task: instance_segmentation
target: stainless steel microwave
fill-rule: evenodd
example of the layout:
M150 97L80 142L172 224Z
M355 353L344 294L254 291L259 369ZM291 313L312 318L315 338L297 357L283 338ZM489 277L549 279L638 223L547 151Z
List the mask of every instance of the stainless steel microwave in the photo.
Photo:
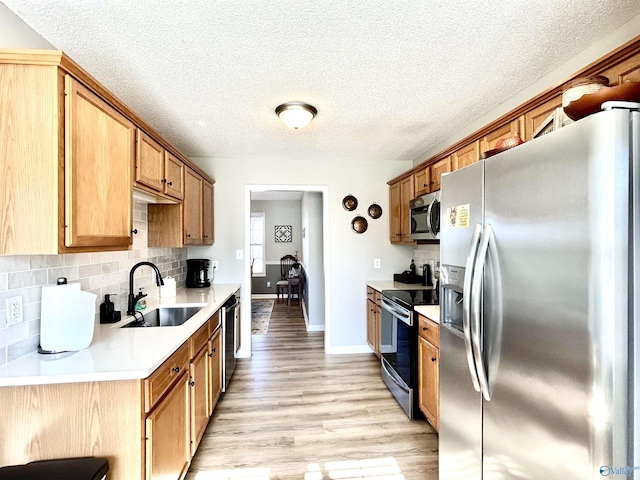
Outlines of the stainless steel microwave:
M410 227L411 225L410 238L417 240L439 240L440 236L440 191L418 197L410 202Z

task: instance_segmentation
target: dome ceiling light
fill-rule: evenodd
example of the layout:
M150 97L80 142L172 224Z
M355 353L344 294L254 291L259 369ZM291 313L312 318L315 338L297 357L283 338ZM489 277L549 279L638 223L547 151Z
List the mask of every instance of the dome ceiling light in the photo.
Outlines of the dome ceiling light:
M290 128L297 129L305 127L315 116L317 113L317 109L311 105L300 102L288 102L276 107L275 112L283 123Z

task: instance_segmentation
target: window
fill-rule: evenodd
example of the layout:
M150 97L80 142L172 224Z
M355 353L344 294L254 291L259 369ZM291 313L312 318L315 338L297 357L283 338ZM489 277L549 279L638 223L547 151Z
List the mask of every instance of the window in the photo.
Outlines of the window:
M250 232L250 250L252 269L252 276L266 276L265 261L265 213L262 212L258 213L251 213Z

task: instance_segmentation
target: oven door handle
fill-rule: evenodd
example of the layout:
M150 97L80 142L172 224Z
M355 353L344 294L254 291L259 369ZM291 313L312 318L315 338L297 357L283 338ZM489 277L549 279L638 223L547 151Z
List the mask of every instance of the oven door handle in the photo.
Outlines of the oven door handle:
M387 299L383 297L382 300L382 307L390 313L402 321L406 324L410 326L413 324L411 315L396 309Z
M405 385L404 384L399 382L394 376L387 368L385 365L385 359L381 357L381 364L382 368L384 371L395 384L400 388L407 393L410 393L410 389Z

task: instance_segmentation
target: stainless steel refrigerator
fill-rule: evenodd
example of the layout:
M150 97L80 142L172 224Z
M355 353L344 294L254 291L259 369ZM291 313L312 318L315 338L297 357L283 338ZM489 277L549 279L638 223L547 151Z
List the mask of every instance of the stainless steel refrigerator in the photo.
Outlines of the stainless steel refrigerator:
M442 177L440 393L439 479L512 479L579 480L604 478L640 478L638 423L640 404L636 386L640 364L638 345L633 341L640 327L638 309L640 208L640 104L626 104L632 108L600 112L544 136Z

